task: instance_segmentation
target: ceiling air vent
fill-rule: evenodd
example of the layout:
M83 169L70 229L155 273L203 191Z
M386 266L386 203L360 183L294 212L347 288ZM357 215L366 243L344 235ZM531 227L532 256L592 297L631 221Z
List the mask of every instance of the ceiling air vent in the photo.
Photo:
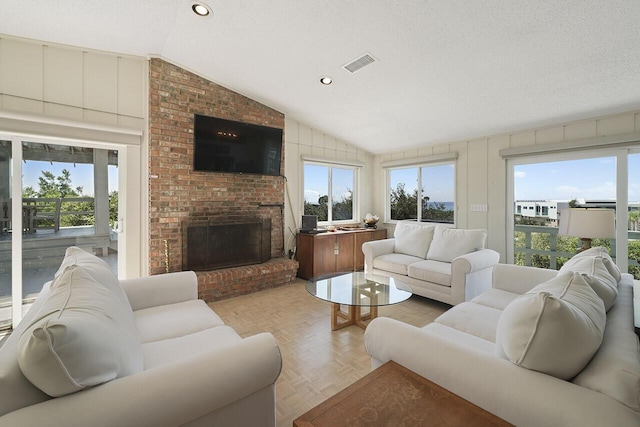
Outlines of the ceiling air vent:
M364 54L364 55L349 63L342 67L351 73L354 73L371 64L377 60L369 54Z

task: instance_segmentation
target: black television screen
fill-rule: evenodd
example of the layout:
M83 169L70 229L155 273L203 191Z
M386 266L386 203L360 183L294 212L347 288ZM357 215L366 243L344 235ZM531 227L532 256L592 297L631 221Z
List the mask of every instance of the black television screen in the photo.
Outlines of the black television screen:
M278 176L280 174L282 143L282 129L244 123L196 114L194 118L194 170L271 175Z

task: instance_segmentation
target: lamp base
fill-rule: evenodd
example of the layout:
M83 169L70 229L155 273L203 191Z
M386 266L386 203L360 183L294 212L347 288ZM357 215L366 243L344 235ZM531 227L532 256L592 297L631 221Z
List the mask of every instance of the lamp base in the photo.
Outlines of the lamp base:
M592 239L590 238L581 238L582 245L579 249L578 247L577 253L587 250L591 248Z

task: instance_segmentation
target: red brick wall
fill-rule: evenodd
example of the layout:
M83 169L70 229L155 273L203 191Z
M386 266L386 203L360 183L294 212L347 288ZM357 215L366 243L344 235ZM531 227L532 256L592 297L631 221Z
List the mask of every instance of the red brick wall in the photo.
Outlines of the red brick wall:
M160 59L151 59L150 64L149 95L149 269L151 274L164 273L166 268L165 245L166 239L169 253L169 271L180 271L182 267L182 222L188 220L214 220L218 218L231 219L238 216L270 217L272 221L272 257L281 257L283 252L283 208L269 205L284 205L284 178L280 176L202 172L193 172L193 115L200 114L284 129L284 115L277 111ZM281 168L284 168L284 149L281 161Z
M199 298L209 302L246 294L280 286L291 283L296 279L298 263L287 258L275 258L262 264L202 272L196 272L198 278Z

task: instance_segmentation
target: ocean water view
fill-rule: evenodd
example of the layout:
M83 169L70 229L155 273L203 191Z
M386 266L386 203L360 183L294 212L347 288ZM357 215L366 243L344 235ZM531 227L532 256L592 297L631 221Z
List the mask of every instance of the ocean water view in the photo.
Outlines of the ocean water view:
M445 209L448 210L453 210L454 208L454 202L444 202L432 201L428 201L427 204L427 208L434 208L438 206L444 205Z

